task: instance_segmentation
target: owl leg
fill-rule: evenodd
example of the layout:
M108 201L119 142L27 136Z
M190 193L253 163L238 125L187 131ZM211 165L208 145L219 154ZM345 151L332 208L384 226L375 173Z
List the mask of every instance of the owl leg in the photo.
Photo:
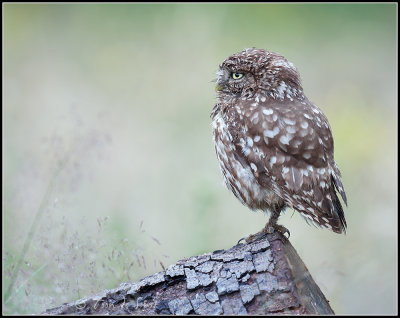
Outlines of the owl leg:
M276 230L282 234L283 235L288 234L288 239L290 236L290 232L288 229L281 225L277 224L277 221L283 208L280 208L274 207L270 218L268 222L263 229L266 233L271 234Z
M279 232L283 235L288 234L288 238L290 237L290 233L288 229L281 225L276 224L282 210L283 210L284 206L285 205L273 205L271 216L268 222L262 230L257 233L248 236L248 237L240 239L238 243L239 244L243 239L248 243L264 238L267 234L272 234L275 230Z

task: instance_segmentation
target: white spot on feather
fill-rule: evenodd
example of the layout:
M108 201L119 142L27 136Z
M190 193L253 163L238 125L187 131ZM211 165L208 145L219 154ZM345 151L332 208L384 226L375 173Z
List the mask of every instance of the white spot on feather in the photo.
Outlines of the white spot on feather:
M258 112L255 112L250 119L252 121L253 121L258 118L258 114L259 116Z
M249 155L251 151L250 148L246 147L242 149L243 154L246 156L248 156Z
M273 112L273 110L271 109L263 109L263 113L266 115L271 115Z
M291 125L295 125L296 122L288 118L284 118L283 120L286 124Z
M289 145L289 141L293 138L290 136L284 135L280 137L279 141L283 144Z
M301 137L305 137L308 133L308 131L303 129L301 130L300 130L299 134Z
M251 137L247 137L247 145L248 147L252 147L253 145L253 139Z
M287 86L285 82L283 81L281 81L280 86L279 85L277 89L276 89L278 94L277 97L280 97L278 98L283 99L284 97L284 93L286 90Z
M305 113L304 115L303 113L304 117L305 117L309 119L311 119L313 118L309 115Z
M289 172L289 168L288 167L284 167L282 170L283 174L285 174Z
M241 189L241 185L239 181L237 180L236 179L235 183L238 189L240 190Z
M302 141L300 140L295 140L293 143L293 147L297 148L300 144L301 146Z
M278 134L279 133L279 129L278 127L274 127L273 130L264 130L263 134L264 134L265 137L272 138Z
M286 126L286 128L285 128L287 132L292 134L296 133L297 130L295 126Z
M308 122L305 121L301 123L301 127L305 129L308 127Z
M308 214L304 213L301 213L301 215L308 219L311 219L309 220L314 221L312 217Z

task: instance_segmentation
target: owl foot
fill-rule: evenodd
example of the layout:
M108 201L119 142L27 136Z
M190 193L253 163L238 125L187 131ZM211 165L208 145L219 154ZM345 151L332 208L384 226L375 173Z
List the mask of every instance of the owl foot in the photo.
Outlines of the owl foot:
M273 226L269 226L270 229L272 229L272 232L269 233L273 233L275 230L279 232L285 237L287 236L285 236L286 232L288 234L287 239L289 239L290 235L290 231L285 227L281 225L276 224Z
M288 229L281 225L275 224L271 225L267 224L262 230L256 233L240 239L237 244L240 244L243 240L247 243L255 242L256 241L265 238L267 234L271 234L275 232L276 231L280 232L285 238L286 236L285 237L286 232L288 234L287 239L290 237L290 232Z
M265 238L267 234L273 233L272 232L268 232L267 226L266 228L265 226L262 230L254 234L249 235L248 237L244 237L239 240L238 243L239 245L243 240L247 243L255 242L256 241Z

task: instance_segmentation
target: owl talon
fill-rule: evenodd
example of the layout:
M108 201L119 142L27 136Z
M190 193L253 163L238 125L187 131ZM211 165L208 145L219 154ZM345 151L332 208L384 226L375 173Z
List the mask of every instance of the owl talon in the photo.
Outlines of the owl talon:
M251 243L261 239L265 238L267 234L271 234L277 231L282 234L285 238L289 239L290 235L290 231L285 227L281 225L273 224L275 225L269 225L267 224L262 230L254 234L252 234L245 238L244 237L239 240L237 244L240 244L243 240L247 243ZM284 235L287 234L287 237Z
M246 238L247 237L242 237L242 238L238 240L237 245L242 244L240 243L246 239Z
M275 225L274 229L281 233L285 238L289 239L290 235L290 231L285 227L284 226L275 224ZM287 232L288 236L286 237L285 235Z

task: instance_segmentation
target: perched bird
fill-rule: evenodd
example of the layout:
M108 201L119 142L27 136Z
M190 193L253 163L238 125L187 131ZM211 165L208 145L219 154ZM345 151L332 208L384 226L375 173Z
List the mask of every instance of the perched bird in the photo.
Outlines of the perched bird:
M276 224L281 211L289 207L299 212L307 221L339 233L346 232L346 222L342 206L338 197L337 190L347 206L346 195L341 180L341 174L334 160L334 143L329 123L323 112L306 97L301 86L300 76L295 66L280 54L261 49L250 48L230 56L220 65L216 75L217 102L211 114L216 153L225 183L230 191L245 205L253 210L260 210L271 213L269 221L260 232L249 236L245 241L251 241L275 230L289 232L283 227Z

